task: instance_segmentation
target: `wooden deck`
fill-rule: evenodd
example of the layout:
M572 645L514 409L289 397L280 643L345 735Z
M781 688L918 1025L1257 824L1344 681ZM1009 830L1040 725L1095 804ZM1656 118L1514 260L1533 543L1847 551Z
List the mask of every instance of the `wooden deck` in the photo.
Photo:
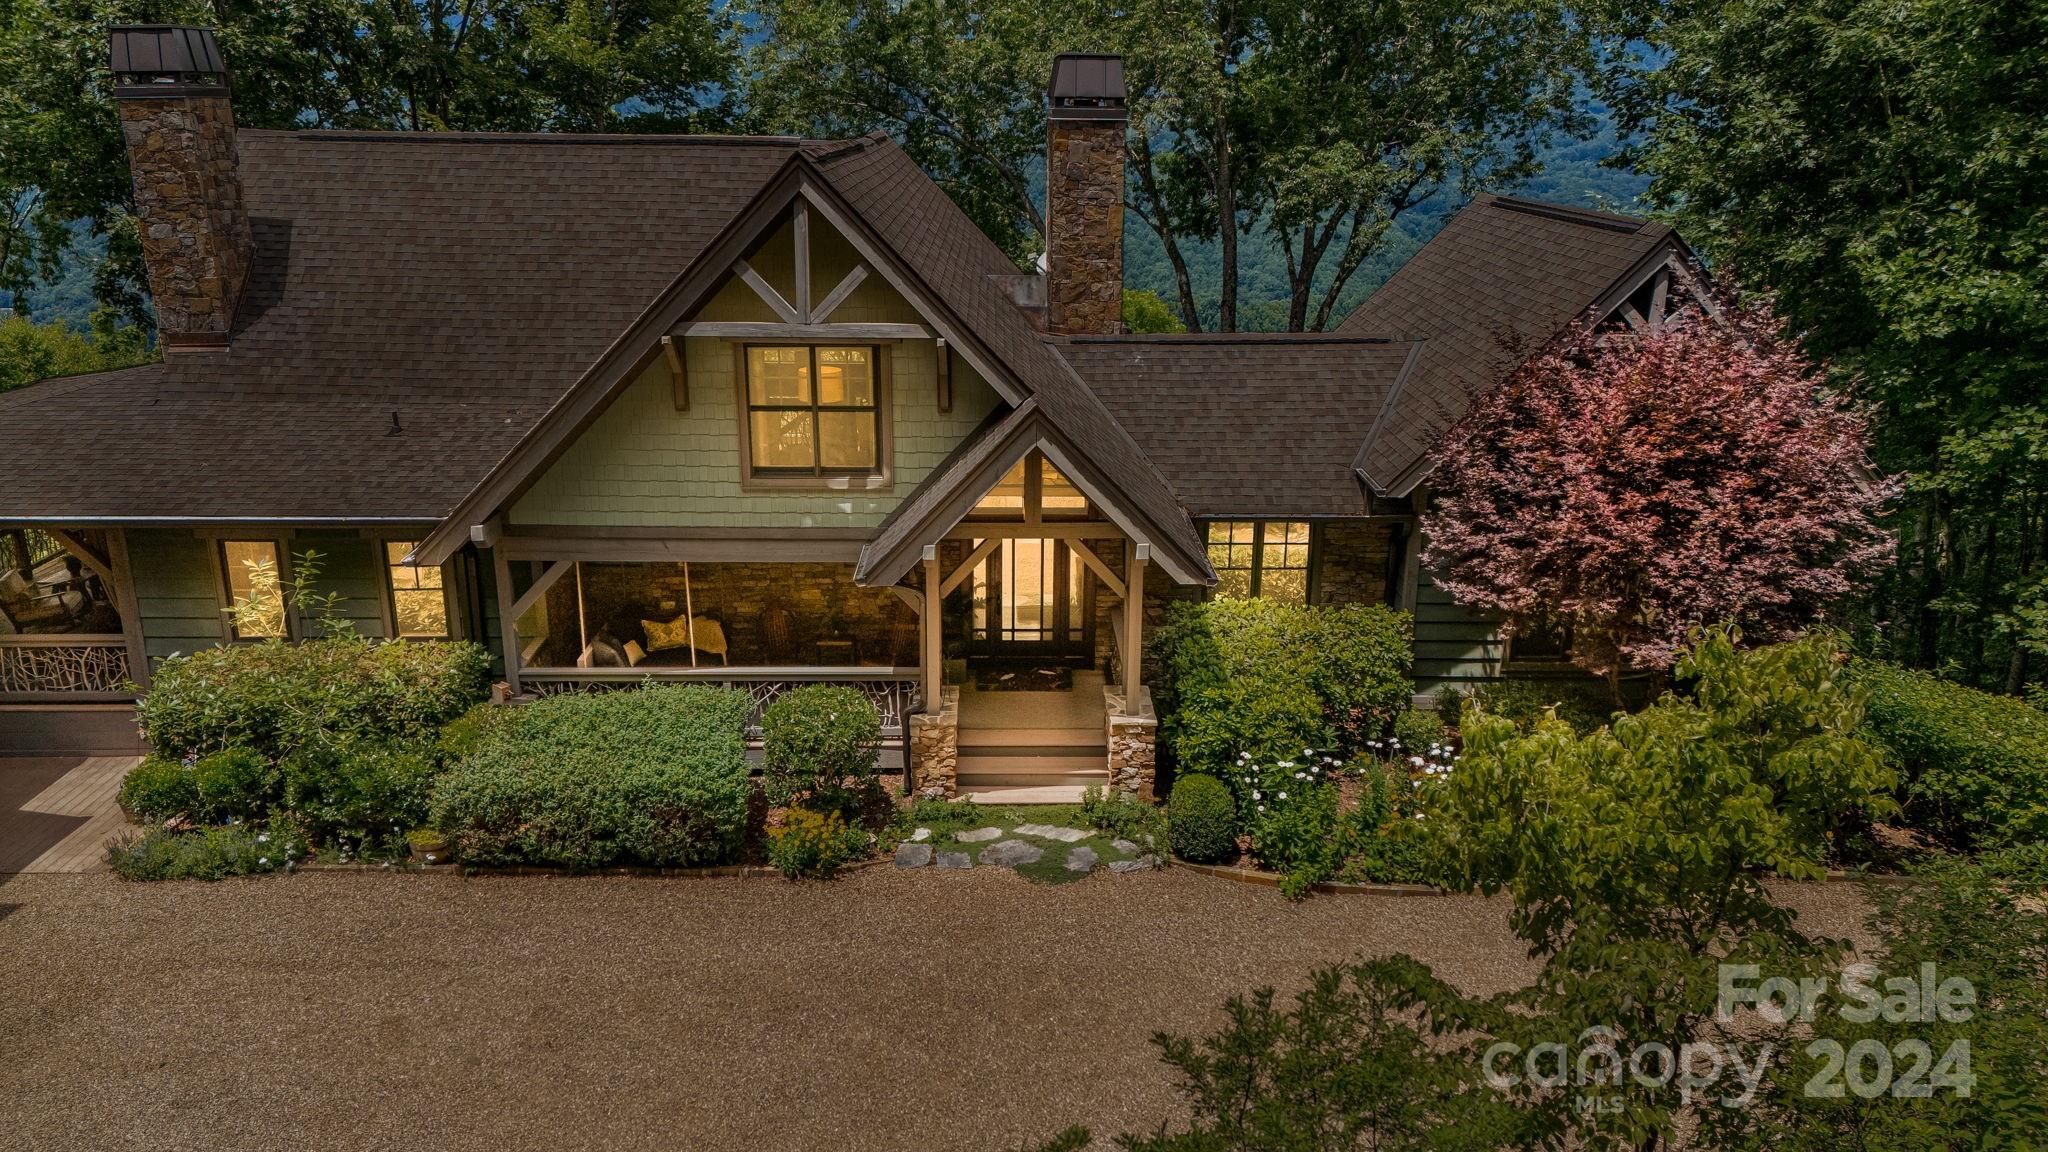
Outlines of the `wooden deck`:
M9 829L13 852L0 853L0 871L31 873L81 873L103 869L106 843L128 825L114 800L122 779L140 760L136 756L83 758L66 769L47 760L0 760L0 775L20 783L56 777L12 811L0 812L0 821ZM42 849L26 860L18 859L37 848Z

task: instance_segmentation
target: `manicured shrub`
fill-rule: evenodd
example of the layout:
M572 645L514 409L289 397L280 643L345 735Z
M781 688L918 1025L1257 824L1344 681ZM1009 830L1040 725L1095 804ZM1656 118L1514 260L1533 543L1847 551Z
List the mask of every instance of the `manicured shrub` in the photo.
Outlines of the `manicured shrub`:
M1412 708L1397 716L1393 725L1393 737L1400 742L1401 748L1415 754L1426 753L1431 747L1443 747L1448 741L1446 718L1436 710Z
M843 867L864 857L874 838L862 829L848 825L837 812L822 813L799 808L788 811L781 826L770 833L768 855L771 863L787 877L828 879Z
M1175 854L1186 860L1201 863L1227 862L1237 857L1237 819L1236 804L1228 787L1212 776L1193 774L1184 776L1175 783L1169 799L1168 824L1171 843Z
M196 817L210 823L221 823L233 820L249 821L267 816L282 795L280 775L274 766L255 753L245 748L231 748L201 757L193 765L192 776L197 796Z
M1891 664L1859 659L1851 663L1850 677L1866 694L1863 735L1887 750L1903 775L1902 795L1905 819L1952 848L1990 847L2048 839L2048 713L2018 699L1990 694Z
M163 660L138 708L141 725L154 752L171 759L239 746L273 762L310 743L339 745L356 741L429 743L442 727L485 698L488 658L481 646L465 643L377 642L346 634L294 644L281 642L222 646Z
M880 744L880 715L874 705L858 690L846 685L814 684L781 694L764 711L761 722L764 746L764 786L771 803L784 804L799 796L811 796L826 804L838 803L845 795L862 791L875 780Z
M138 819L160 821L195 812L199 803L197 786L191 769L180 761L154 756L147 758L124 777L116 799L123 810Z
M306 846L289 821L275 820L265 825L216 825L182 833L157 827L137 837L131 836L111 844L106 855L110 869L123 879L137 881L190 879L210 881L283 869L306 855Z
M323 845L338 841L359 847L370 842L395 848L405 832L427 819L436 772L433 760L422 750L363 744L342 748L305 748L284 762L284 800Z
M1246 752L1259 761L1282 759L1311 747L1356 751L1406 707L1412 688L1408 675L1411 653L1409 617L1380 606L1308 607L1257 600L1217 600L1201 604L1177 605L1168 623L1154 634L1150 652L1161 673L1154 689L1163 739L1171 746L1181 770L1226 775Z
M753 703L743 692L691 686L551 697L522 707L441 779L434 795L433 818L459 859L476 865L527 863L591 869L623 863L673 867L718 862L734 854L745 831L749 783L743 731Z
M434 759L445 769L477 750L487 738L515 714L515 709L508 706L483 703L474 706L442 727L434 743Z

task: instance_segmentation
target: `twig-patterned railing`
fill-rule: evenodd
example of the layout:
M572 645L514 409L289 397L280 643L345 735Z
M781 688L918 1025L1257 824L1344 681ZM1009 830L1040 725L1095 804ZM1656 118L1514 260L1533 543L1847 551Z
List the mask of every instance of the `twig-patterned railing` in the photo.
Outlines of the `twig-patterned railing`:
M39 700L96 698L118 700L132 697L128 641L121 635L58 635L16 635L0 637L0 699Z
M841 683L860 690L879 710L884 735L899 736L904 729L904 717L922 707L918 670L889 667L779 667L643 668L530 668L519 671L523 687L538 695L637 688L650 683L688 683L730 688L747 693L755 703L749 719L749 734L758 738L761 712L779 695L809 683Z

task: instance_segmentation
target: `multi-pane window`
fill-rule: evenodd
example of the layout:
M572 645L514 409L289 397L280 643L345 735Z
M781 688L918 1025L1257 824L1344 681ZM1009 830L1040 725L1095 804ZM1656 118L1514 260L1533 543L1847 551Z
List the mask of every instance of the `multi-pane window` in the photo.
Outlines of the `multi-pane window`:
M412 542L387 541L384 546L387 577L391 594L396 635L405 638L440 639L449 637L448 601L441 568L436 566L410 566L401 562L416 544Z
M1213 593L1220 597L1259 597L1296 603L1308 602L1311 525L1306 522L1276 521L1216 521L1208 525L1208 555L1219 579Z
M256 640L288 637L288 619L282 585L279 548L275 541L244 541L226 540L219 543L224 587L228 600L227 617L234 640Z
M982 519L1084 519L1090 515L1088 499L1080 488L1039 451L1033 451L1017 462L980 500L971 512L972 517Z
M873 347L749 346L745 352L749 463L753 476L834 476L881 474L881 408Z

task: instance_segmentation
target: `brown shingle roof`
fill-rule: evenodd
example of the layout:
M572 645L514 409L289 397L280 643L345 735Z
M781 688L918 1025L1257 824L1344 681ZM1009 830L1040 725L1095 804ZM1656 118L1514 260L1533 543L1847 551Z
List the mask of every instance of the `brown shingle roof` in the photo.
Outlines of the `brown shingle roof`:
M1532 350L1582 314L1622 278L1675 238L1668 226L1631 217L1569 208L1491 194L1468 205L1344 321L1339 332L1420 340L1425 345L1414 370L1389 403L1365 445L1359 462L1374 487L1404 496L1427 471L1429 451L1479 394L1500 381L1517 361L1509 346Z
M1259 336L1257 335L1072 337L1059 347L1196 516L1305 517L1366 515L1366 493L1353 466L1358 449L1418 346L1382 338L1331 336Z
M0 398L0 459L8 462L0 517L440 519L790 156L798 141L749 138L241 132L242 168L258 251L230 352L174 355L166 364L37 385Z

